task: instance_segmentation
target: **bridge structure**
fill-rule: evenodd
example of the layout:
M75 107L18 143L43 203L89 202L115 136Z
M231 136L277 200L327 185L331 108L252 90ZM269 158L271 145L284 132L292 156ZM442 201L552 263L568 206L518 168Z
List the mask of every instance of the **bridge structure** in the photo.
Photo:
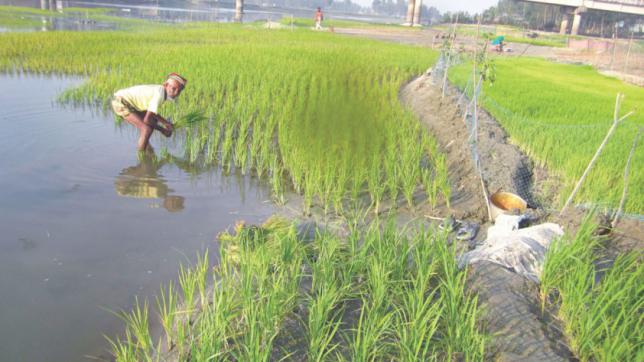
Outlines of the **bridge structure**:
M578 34L581 22L582 14L588 10L596 10L639 15L644 16L644 0L521 0L527 2L557 5L561 6L563 17L560 28L560 34L567 34L571 16L573 18L572 25L570 32L573 36Z

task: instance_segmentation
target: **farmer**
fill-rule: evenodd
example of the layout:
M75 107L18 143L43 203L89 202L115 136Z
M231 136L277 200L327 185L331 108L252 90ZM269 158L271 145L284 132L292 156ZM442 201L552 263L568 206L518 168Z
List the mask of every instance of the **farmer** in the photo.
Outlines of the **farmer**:
M315 30L322 30L321 22L323 21L324 17L320 7L317 7L317 11L316 11L314 19L315 21Z
M172 101L179 96L188 81L177 73L170 73L163 85L141 85L119 90L115 93L112 102L112 107L115 113L134 126L139 130L140 136L137 145L139 151L145 151L149 145L149 140L155 128L167 137L171 136L174 128L172 123L168 121L158 114L158 110L164 101L168 100Z

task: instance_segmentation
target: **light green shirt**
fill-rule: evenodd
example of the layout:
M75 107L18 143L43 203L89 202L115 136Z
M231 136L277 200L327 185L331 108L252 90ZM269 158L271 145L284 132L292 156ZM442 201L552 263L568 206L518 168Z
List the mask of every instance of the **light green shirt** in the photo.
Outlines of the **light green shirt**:
M148 111L152 112L156 114L160 106L166 99L165 91L162 85L139 85L117 91L114 95L118 97L121 97L127 102L141 112Z

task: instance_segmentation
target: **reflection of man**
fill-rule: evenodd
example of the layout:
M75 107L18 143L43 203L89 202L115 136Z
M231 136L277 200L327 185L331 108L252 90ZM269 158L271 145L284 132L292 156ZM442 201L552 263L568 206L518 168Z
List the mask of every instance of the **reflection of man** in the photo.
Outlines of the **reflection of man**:
M162 207L171 212L177 212L184 209L184 197L176 195L169 195L173 190L168 187L158 173L160 169L166 162L162 160L157 160L154 154L146 153L141 153L138 165L129 167L122 170L115 180L115 188L118 195L127 197L142 198L156 198L163 199Z

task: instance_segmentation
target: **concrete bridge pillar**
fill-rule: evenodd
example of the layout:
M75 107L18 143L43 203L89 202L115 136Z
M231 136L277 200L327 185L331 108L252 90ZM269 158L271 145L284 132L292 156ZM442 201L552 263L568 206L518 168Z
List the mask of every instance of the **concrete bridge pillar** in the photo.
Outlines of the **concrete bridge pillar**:
M413 25L413 21L415 5L415 0L408 0L408 5L406 17L406 21L404 25L411 26Z
M237 22L242 22L243 14L243 7L244 3L243 0L236 0L235 10L235 14L234 21Z
M560 27L560 34L563 35L567 34L570 16L571 15L567 13L563 13L563 16Z
M575 8L573 22L571 31L571 35L578 35L581 23L581 14L587 10L583 7L580 7L576 9Z
M413 17L413 25L416 26L420 26L420 15L422 3L422 0L415 0L414 10Z

